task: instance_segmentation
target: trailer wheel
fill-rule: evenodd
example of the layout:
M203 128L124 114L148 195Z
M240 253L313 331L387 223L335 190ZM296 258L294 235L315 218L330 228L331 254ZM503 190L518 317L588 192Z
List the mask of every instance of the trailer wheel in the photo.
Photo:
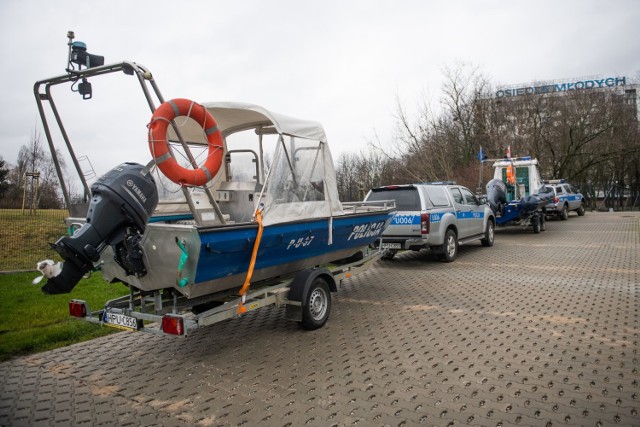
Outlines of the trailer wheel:
M330 313L331 303L331 298L329 288L325 279L321 277L316 277L310 287L306 299L303 303L302 312L302 320L300 323L306 330L314 330L323 326L328 319Z
M533 233L536 234L540 233L540 224L539 222L535 222L534 224L533 222Z
M531 224L533 229L533 233L536 234L540 233L541 229L541 215L539 214L533 214L532 218L531 219Z

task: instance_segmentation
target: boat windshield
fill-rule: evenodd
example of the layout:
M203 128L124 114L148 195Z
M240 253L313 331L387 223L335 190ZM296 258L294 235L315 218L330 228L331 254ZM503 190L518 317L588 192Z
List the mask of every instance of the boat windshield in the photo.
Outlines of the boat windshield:
M337 192L335 173L331 156L327 144L320 141L281 135L273 157L273 162L268 170L262 200L265 225L311 218L329 217L343 213Z

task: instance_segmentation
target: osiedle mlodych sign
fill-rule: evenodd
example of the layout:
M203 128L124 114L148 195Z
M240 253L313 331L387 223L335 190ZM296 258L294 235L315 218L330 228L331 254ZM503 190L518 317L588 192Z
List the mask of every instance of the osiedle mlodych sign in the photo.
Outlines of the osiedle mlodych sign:
M496 91L496 98L549 93L564 92L576 90L604 88L611 88L626 85L626 77L608 77L600 79L598 78L556 83L552 82L546 84L534 86L526 86L506 88L502 88Z

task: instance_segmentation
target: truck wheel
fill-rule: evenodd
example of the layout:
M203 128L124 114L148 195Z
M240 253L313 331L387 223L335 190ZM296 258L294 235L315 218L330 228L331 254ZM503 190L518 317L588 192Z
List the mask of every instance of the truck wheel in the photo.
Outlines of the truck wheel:
M446 262L450 262L454 261L457 256L459 246L456 234L454 230L448 229L445 235L445 240L442 249L444 250L440 256L442 261Z
M330 313L331 301L330 291L328 286L326 280L321 277L317 277L310 286L306 299L303 303L302 312L302 319L301 326L308 330L314 330L323 326L328 319Z
M578 216L584 216L585 214L584 202L583 204L582 202L578 210L577 211Z
M487 226L485 232L485 236L481 241L482 245L485 247L489 247L493 246L494 241L495 227L494 222L490 220L488 221L487 222Z
M561 214L560 216L561 220L567 220L569 215L568 206L565 204L562 209Z

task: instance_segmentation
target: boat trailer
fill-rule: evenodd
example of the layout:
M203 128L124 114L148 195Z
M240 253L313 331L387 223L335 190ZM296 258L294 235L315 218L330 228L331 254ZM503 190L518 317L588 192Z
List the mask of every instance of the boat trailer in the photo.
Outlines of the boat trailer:
M382 255L381 251L370 248L356 260L346 259L344 264L333 264L302 270L293 274L254 283L250 291L242 297L234 289L190 299L182 296L173 289L165 289L151 292L139 291L130 286L130 294L106 302L103 309L92 311L86 301L74 299L69 302L70 313L72 317L99 324L120 329L185 337L200 328L229 319L242 317L245 313L267 306L286 307L285 319L297 322L305 329L312 330L322 327L328 319L331 307L331 292L336 292L338 287L345 285L345 280L369 268Z

